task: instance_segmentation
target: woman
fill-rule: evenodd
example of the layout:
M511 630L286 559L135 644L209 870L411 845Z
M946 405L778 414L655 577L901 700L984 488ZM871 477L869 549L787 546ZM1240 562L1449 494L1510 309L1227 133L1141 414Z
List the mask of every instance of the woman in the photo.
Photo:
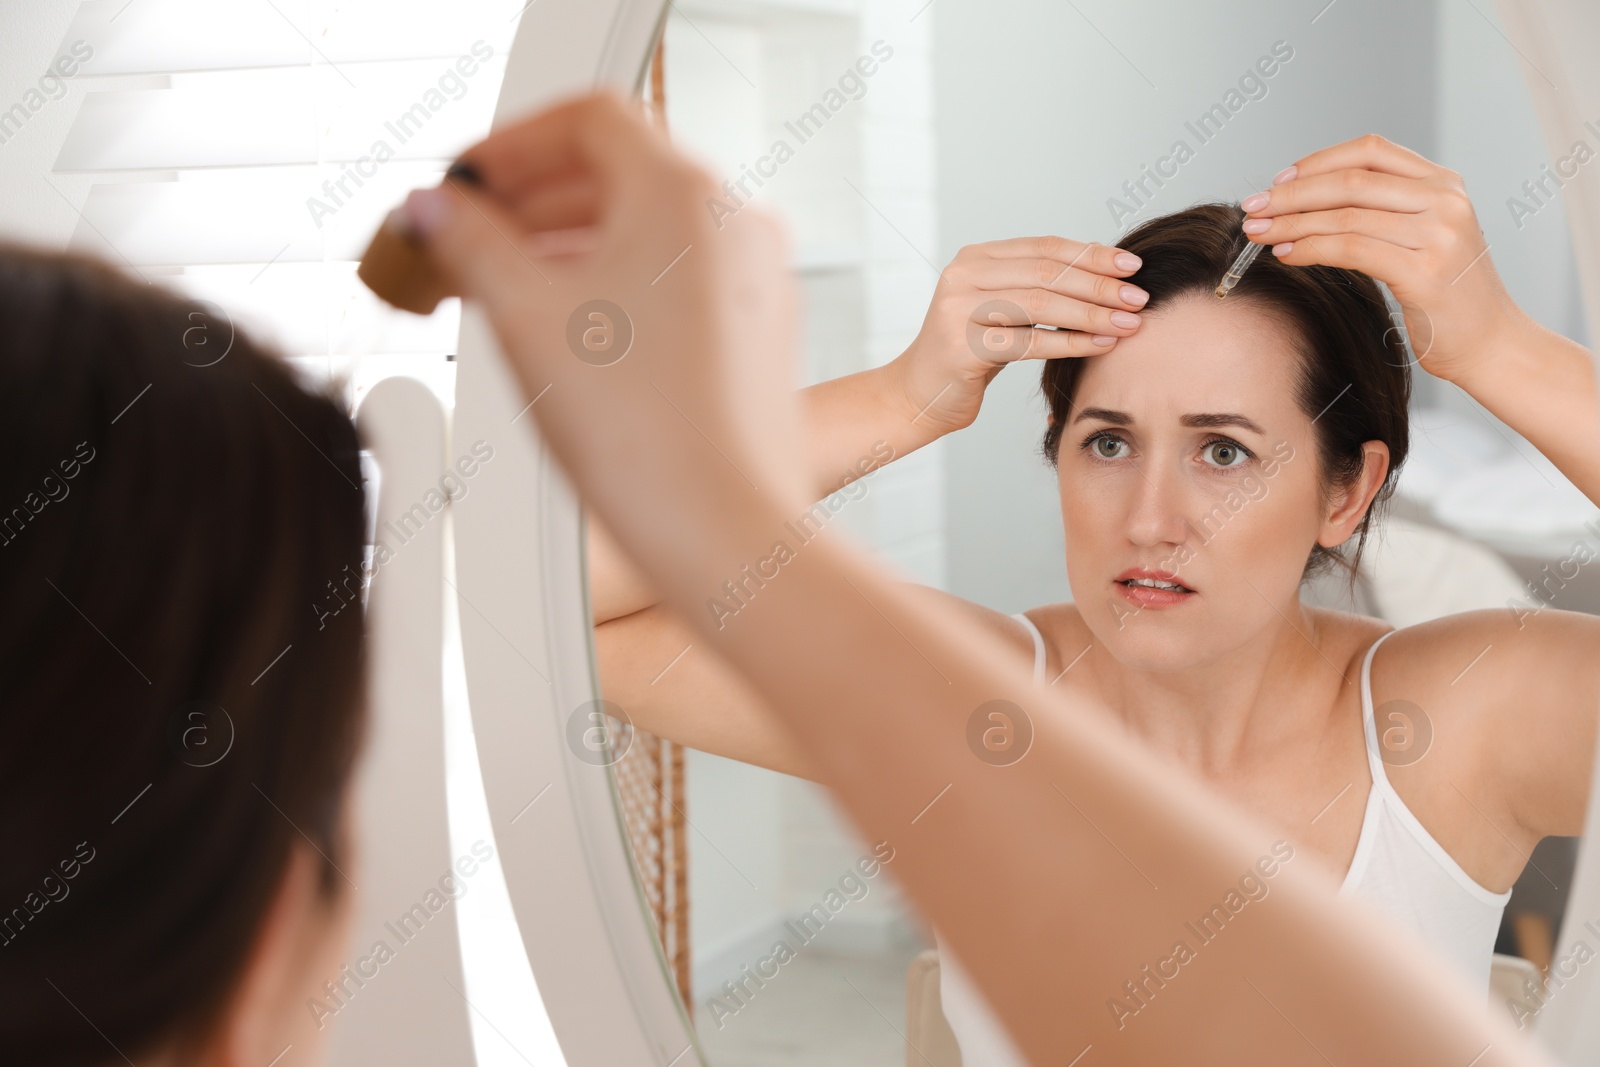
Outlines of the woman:
M1542 449L1592 499L1600 503L1600 430L1588 353L1530 322L1496 279L1457 176L1379 138L1362 138L1311 156L1245 208L1202 206L1141 224L1115 249L1050 239L1005 241L964 249L943 276L921 335L893 364L808 389L815 496L877 442L897 457L973 421L986 383L1011 359L1045 359L1041 384L1051 411L1042 450L1057 471L1073 600L1010 616L951 597L943 598L1034 661L1036 677L1077 696L1220 792L1278 826L1294 845L1414 932L1482 991L1508 891L1540 837L1581 832L1593 760L1600 620L1571 612L1491 609L1393 631L1381 621L1303 606L1298 587L1353 540L1352 565L1406 454L1410 358L1371 275L1384 279L1399 301L1420 367L1458 385ZM811 768L746 687L699 645L662 673L694 636L626 573L623 558L596 534L591 575L603 688L639 726L711 751L809 777ZM1374 708L1391 703L1434 731L1424 758L1399 759L1381 746ZM945 1010L965 1047L991 1040L961 968L944 968ZM1246 239L1273 245L1224 301L1211 292ZM1108 1003L1120 1018L1139 1002Z
M318 611L326 581L359 561L363 526L356 435L336 405L298 388L287 371L240 336L222 359L184 346L209 324L198 307L84 261L7 249L0 253L7 491L15 502L0 555L8 631L0 652L7 697L1 884L13 909L0 950L0 1037L8 1061L30 1064L283 1065L317 1061L321 1035L307 1003L342 958L350 905L346 788L362 724L361 614ZM941 605L914 605L863 561L827 541L812 547L724 650L800 737L806 753L862 824L899 839L896 867L998 1000L1020 1047L1040 1063L1079 1043L1074 1006L1123 967L1149 923L1166 924L1255 862L1258 830L1197 789L1165 779L1144 753L1091 721L1074 722L1072 701L1021 686L1021 657ZM755 211L714 232L700 208L713 184L616 101L601 97L559 108L501 132L472 151L490 192L415 193L404 216L455 281L488 310L524 389L538 378L560 390L535 415L575 481L680 608L802 495L786 459L794 425L782 360L744 360L748 328L792 321L781 244ZM1482 1023L1438 975L1403 958L1387 958L1375 929L1291 870L1278 876L1274 900L1207 955L1211 978L1173 994L1162 1018L1097 1054L1097 1062L1166 1062L1196 1039L1211 1054L1311 1063L1305 1032L1332 1054L1377 1063L1543 1064L1502 1024ZM1043 709L1034 758L953 797L908 835L903 805L936 775L970 779L970 753L945 731L908 737L906 765L872 765L917 715L961 716L980 694L1023 697ZM570 311L598 290L628 303L648 339L622 374L568 358L563 338ZM1121 872L1099 869L1097 833L1046 802L1046 771L1062 775L1075 796L1164 882L1161 895L1129 895ZM1003 890L1039 909L1059 885L1078 894L1089 912L979 925L972 909ZM602 239L584 256L555 255L511 238L577 220L594 224ZM729 444L775 503L703 462L706 432ZM1296 1033L1217 978L1247 979L1307 1029ZM1003 815L1026 805L1051 844L1028 851ZM685 260L661 288L644 268L668 247ZM943 665L940 683L892 641L898 632ZM784 658L763 652L790 625L795 644ZM1309 976L1292 965L1309 953L1323 964Z
M361 562L365 529L357 437L340 404L300 388L284 363L239 334L226 349L225 327L195 304L87 259L0 247L1 429L7 461L0 471L0 688L5 694L5 742L0 747L0 1045L7 1063L34 1065L276 1063L314 1063L325 1036L304 1006L343 961L356 872L344 823L346 785L364 724L361 614L317 615L329 581Z

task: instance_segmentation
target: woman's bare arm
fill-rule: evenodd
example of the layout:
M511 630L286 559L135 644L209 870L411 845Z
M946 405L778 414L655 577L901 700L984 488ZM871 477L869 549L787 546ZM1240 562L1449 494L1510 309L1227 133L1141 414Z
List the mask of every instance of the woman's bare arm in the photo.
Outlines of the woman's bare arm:
M810 386L799 392L809 441L808 464L814 501L931 442L941 434L932 421L916 419L902 410L898 368L894 363ZM661 599L596 517L586 515L586 536L591 610L597 625L647 608Z
M679 618L671 605L661 603L596 626L595 639L601 693L620 708L634 726L692 748L819 782L822 777L782 719L706 639ZM1031 652L1032 639L1019 622L1000 612L930 587L914 586L916 593L961 613L1017 650Z
M1519 310L1501 334L1489 340L1493 358L1483 359L1454 379L1455 383L1518 434L1535 446L1592 502L1600 507L1600 395L1597 391L1593 356L1587 348L1541 325Z
M700 634L677 619L668 604L656 604L595 627L595 644L602 695L620 708L634 726L691 748L816 781L820 775L782 721L735 669L731 668Z
M1489 849L1468 866L1492 875L1484 884L1509 885L1521 872L1534 845L1545 836L1582 834L1594 769L1600 696L1600 617L1547 606L1529 596L1502 607L1461 613L1408 627L1385 644L1374 663L1374 691L1411 701L1420 712L1406 708L1406 718L1423 717L1424 723L1398 723L1402 729L1425 729L1429 735L1422 755L1454 767L1448 784L1439 781L1448 799L1469 803L1462 817Z

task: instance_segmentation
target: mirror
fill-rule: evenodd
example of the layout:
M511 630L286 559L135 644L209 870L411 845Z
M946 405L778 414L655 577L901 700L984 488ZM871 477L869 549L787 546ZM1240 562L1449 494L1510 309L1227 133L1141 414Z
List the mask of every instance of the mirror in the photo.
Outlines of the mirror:
M1365 0L1286 6L1243 2L1164 10L1154 31L1150 12L1107 3L820 0L685 0L670 6L654 79L672 137L728 178L713 218L762 202L788 218L806 304L801 386L885 365L917 337L940 270L967 244L1044 234L1115 245L1133 226L1203 201L1238 202L1299 156L1372 131L1462 174L1497 269L1517 304L1550 330L1589 343L1561 188L1600 142L1600 130L1573 130L1592 150L1550 157L1526 86L1546 76L1511 41L1490 5L1444 0L1396 7ZM632 840L641 880L683 865L671 906L658 913L708 1063L960 1063L936 998L953 980L930 969L935 940L888 877L893 849L857 839L820 786L756 765L783 752L733 737L740 699L671 622L609 616L606 580L591 569L601 693L634 745L654 731L688 747L654 754L656 773L681 766L683 792L644 793L662 820L652 853ZM1546 458L1459 388L1412 368L1411 453L1352 587L1333 574L1304 585L1305 604L1370 616L1396 628L1475 608L1600 612L1600 578L1570 561L1576 542L1600 546L1599 512ZM869 448L854 469L867 475L827 497L821 513L915 580L1003 613L1029 612L1045 632L1056 681L1075 663L1057 621L1073 598L1056 473L1039 456L1047 412L1034 363L997 376L974 424L900 458ZM1531 1026L1542 1008L1533 969L1566 966L1555 955L1576 852L1576 838L1547 838L1529 857L1494 935L1493 1009ZM1365 776L1285 833L1340 877L1367 832ZM1436 817L1404 769L1421 763L1442 709L1417 716L1392 702L1374 711L1381 763L1398 790ZM1360 701L1342 719L1361 768ZM968 1063L980 1058L981 1023L966 1024ZM609 566L602 530L591 545L593 567ZM1496 894L1454 879L1461 892L1485 905ZM697 695L669 715L672 689Z

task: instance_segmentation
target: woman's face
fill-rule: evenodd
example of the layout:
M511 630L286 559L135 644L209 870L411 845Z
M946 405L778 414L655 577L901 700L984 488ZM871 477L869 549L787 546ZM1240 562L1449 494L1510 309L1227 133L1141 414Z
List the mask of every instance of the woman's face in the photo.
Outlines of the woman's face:
M1294 400L1299 357L1286 327L1248 301L1218 300L1208 293L1182 296L1143 317L1142 327L1106 355L1087 358L1061 439L1057 466L1069 579L1079 611L1099 641L1121 662L1141 669L1170 671L1206 665L1281 622L1295 603L1305 562L1320 535L1330 545L1345 538L1327 533L1311 419ZM1141 587L1130 582L1165 578L1188 591Z

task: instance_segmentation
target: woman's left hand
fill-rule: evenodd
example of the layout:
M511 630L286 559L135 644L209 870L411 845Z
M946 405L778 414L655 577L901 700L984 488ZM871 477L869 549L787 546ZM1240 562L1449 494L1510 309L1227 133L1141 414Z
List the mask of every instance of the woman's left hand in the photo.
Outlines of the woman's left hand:
M1529 320L1508 294L1489 257L1487 245L1460 175L1380 136L1369 134L1308 155L1280 174L1271 189L1240 202L1249 217L1244 226L1251 242L1268 244L1283 263L1299 266L1318 264L1358 270L1384 282L1402 307L1405 333L1417 363L1437 377L1458 383L1493 357L1494 347Z

